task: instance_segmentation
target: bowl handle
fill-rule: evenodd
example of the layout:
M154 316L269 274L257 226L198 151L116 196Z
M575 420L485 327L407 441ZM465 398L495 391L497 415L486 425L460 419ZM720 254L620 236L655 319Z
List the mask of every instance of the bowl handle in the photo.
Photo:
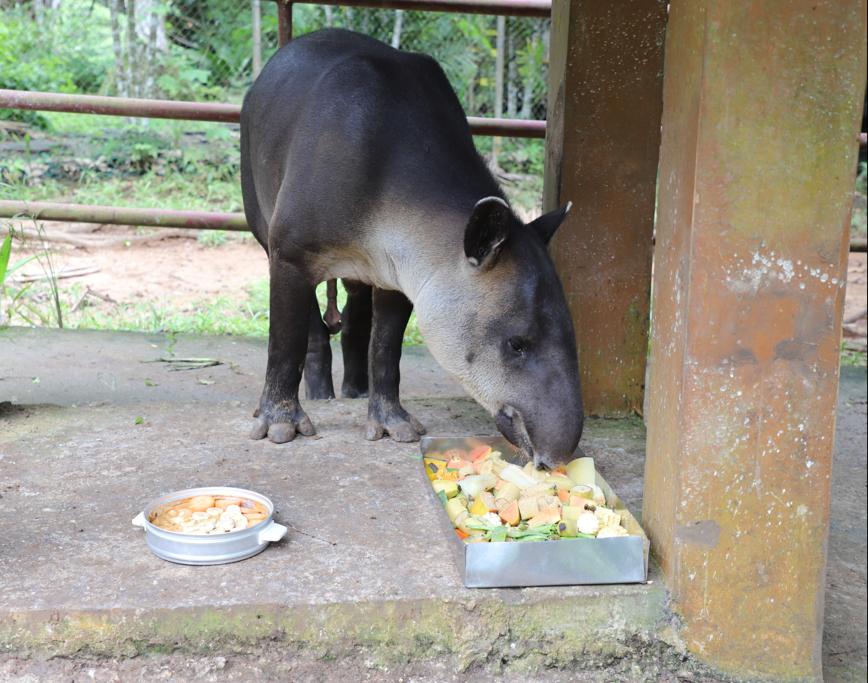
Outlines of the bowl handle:
M146 520L144 512L141 512L132 519L132 525L140 528L144 529Z
M282 539L286 534L288 530L286 526L277 523L272 521L266 528L259 532L258 538L260 543L271 542L276 542Z

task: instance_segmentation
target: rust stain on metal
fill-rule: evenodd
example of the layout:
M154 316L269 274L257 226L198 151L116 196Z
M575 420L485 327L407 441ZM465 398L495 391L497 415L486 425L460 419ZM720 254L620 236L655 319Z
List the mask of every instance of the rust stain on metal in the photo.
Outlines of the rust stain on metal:
M566 293L576 329L586 412L596 415L623 415L642 411L647 348L653 223L662 101L663 40L666 21L666 3L655 0L635 0L613 3L590 3L574 1L554 4L545 189L546 210L572 200L573 209L554 239L552 254Z
M689 545L700 546L707 548L712 548L716 547L719 541L721 532L719 524L713 520L704 520L685 524L681 524L676 528L675 536L678 542Z
M826 540L842 307L857 134L866 66L865 0L849 0L775 5L759 2L732 3L721 0L672 1L667 40L654 291L654 322L649 373L648 434L644 520L685 625L684 637L690 649L715 666L739 675L784 680L819 680Z

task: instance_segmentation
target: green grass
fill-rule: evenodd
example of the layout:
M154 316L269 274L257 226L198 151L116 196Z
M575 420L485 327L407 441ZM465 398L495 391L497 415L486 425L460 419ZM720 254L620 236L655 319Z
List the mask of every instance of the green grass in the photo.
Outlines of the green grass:
M845 366L864 367L868 366L868 355L866 351L849 348L847 347L846 342L843 342L841 348L841 364Z
M267 279L261 279L248 288L242 301L233 300L226 297L202 298L185 307L178 307L162 300L145 303L121 303L108 307L103 304L94 306L85 294L85 287L79 283L64 286L63 281L58 282L59 308L64 327L68 329L86 329L219 335L267 337L269 322L269 284ZM48 283L35 283L19 287L7 286L4 310L8 324L32 326L57 326L56 304ZM405 332L404 343L410 345L422 344L414 312ZM325 282L319 286L317 294L324 311L326 302ZM338 287L338 303L342 309L347 299L343 288Z

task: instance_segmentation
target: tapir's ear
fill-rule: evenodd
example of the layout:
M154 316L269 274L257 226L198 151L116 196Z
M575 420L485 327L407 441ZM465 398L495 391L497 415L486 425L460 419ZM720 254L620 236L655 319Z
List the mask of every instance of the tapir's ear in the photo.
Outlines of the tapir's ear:
M545 244L548 244L555 233L571 209L572 202L568 202L565 206L545 214L528 224L529 229L535 230Z
M490 264L501 246L508 236L510 224L513 219L508 205L502 198L492 196L481 199L475 206L465 229L464 244L465 255L471 265L478 267L486 263Z

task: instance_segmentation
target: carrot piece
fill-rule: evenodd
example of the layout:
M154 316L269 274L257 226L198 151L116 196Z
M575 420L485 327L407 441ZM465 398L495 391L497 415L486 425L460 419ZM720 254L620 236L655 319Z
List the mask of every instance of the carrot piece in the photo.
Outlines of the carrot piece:
M455 531L458 537L463 540L467 538L468 538L469 534L459 529L455 529Z

